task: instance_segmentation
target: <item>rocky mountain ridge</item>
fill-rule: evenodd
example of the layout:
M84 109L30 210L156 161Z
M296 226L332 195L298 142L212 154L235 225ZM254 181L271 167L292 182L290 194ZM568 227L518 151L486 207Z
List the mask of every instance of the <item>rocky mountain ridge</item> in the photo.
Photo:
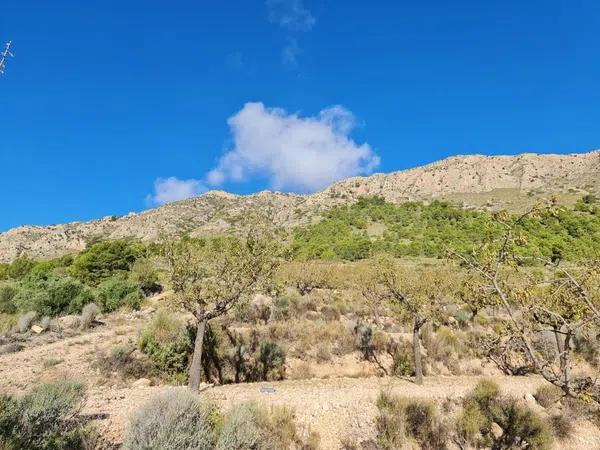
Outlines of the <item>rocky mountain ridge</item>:
M200 196L166 205L139 213L131 213L122 217L108 217L98 220L47 226L21 226L0 234L0 262L8 262L24 252L35 258L48 258L82 250L91 242L106 239L131 238L145 240L156 239L160 233L177 234L206 235L241 231L251 224L254 213L266 214L276 226L288 228L307 224L317 220L324 211L334 206L353 202L361 197L378 195L393 203L439 199L460 202L467 207L521 209L543 197L555 194L568 203L584 193L600 193L600 150L587 153L558 155L546 154L523 154L515 156L489 156L477 155L455 156L420 167L386 174L379 173L366 177L354 177L342 180L315 194L301 195L265 191L250 195L237 195L219 191L211 191Z

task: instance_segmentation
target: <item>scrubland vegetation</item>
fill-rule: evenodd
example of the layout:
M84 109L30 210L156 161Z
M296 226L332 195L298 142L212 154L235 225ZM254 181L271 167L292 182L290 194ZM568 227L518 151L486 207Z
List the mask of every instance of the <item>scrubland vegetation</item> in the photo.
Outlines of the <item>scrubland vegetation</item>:
M33 261L25 255L0 268L0 308L3 333L0 354L21 349L35 325L60 337L65 331L58 318L65 315L76 316L74 334L101 328L103 318L116 311L133 311L143 307L146 298L165 290L135 341L96 355L93 367L105 377L132 381L147 377L153 384L189 385L166 392L135 413L123 439L124 449L250 449L319 448L319 437L298 423L293 410L247 402L226 410L198 397L195 392L212 385L331 377L335 376L400 378L426 385L428 376L481 376L482 380L470 394L440 403L424 399L404 398L383 390L376 403L377 413L372 438L341 441L345 449L457 448L548 449L573 435L573 421L600 424L600 388L595 384L600 364L600 207L593 196L584 197L570 210L551 204L534 208L519 216L468 210L440 202L391 205L378 198L363 199L354 205L331 210L321 222L283 236L276 230L256 232L240 237L164 239L151 245L117 240L93 244L82 253L48 261ZM36 388L20 397L4 396L0 404L0 448L90 448L94 433L77 412L84 392L77 384ZM547 382L527 401L505 395L489 377L538 376ZM44 416L42 434L30 431L41 423L27 407ZM52 395L52 402L38 399Z

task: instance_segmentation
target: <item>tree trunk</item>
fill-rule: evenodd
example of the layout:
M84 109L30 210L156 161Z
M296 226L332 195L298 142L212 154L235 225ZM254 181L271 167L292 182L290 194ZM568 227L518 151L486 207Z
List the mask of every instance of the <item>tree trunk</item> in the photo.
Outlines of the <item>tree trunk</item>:
M474 310L472 311L471 324L473 329L475 329L477 325L477 322L478 310Z
M373 304L373 306L372 308L375 320L375 324L379 327L381 327L381 322L379 312L379 308L377 304Z
M203 343L207 320L204 318L198 320L197 329L192 360L189 370L189 375L188 386L192 391L196 391L199 389L202 367L202 362L201 364L203 349Z
M564 350L563 342L562 341L559 331L559 327L555 326L554 328L553 326L553 331L556 343L557 350L557 354L558 354L561 361L561 368L562 366L562 354Z
M422 324L417 317L414 321L413 332L413 350L414 354L415 374L415 384L422 385L423 383L422 358L419 332Z
M563 381L566 388L565 393L570 394L570 381L571 376L570 369L570 352L571 338L571 334L570 329L566 334L563 346L563 351L561 355L560 364L563 377Z

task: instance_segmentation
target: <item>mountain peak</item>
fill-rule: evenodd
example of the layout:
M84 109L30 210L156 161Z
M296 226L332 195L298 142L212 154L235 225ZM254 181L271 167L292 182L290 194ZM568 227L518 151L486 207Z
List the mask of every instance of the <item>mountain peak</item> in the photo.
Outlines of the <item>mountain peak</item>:
M523 209L540 199L552 195L567 203L572 202L586 193L600 193L600 149L588 153L562 154L541 154L527 153L514 156L496 155L464 155L454 156L419 167L385 174L379 173L364 177L354 177L338 181L320 192L304 195L265 191L249 195L238 195L219 190L208 191L203 195L142 212L119 217L110 216L100 220L48 226L21 226L0 234L0 262L8 262L23 252L38 258L52 257L82 250L91 242L101 239L131 238L145 240L156 239L159 233L206 235L228 232L240 232L252 225L249 221L255 212L268 215L274 224L286 228L307 224L319 218L325 210L335 206L352 203L365 196L380 196L393 203L442 199L477 208L503 208L515 211Z

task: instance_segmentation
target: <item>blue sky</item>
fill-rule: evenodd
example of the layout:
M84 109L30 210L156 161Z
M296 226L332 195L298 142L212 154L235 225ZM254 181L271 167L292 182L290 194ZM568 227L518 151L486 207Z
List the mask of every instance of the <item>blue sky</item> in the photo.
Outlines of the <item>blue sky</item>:
M0 217L0 231L23 224L49 224L125 213L215 188L244 194L268 188L300 192L315 191L334 179L350 175L407 168L459 153L510 154L525 152L581 152L599 148L600 100L600 3L596 1L431 1L427 2L331 0L104 1L100 2L3 0L0 13L0 42L12 39L15 57L7 61L5 74L0 77L0 189L3 195Z

